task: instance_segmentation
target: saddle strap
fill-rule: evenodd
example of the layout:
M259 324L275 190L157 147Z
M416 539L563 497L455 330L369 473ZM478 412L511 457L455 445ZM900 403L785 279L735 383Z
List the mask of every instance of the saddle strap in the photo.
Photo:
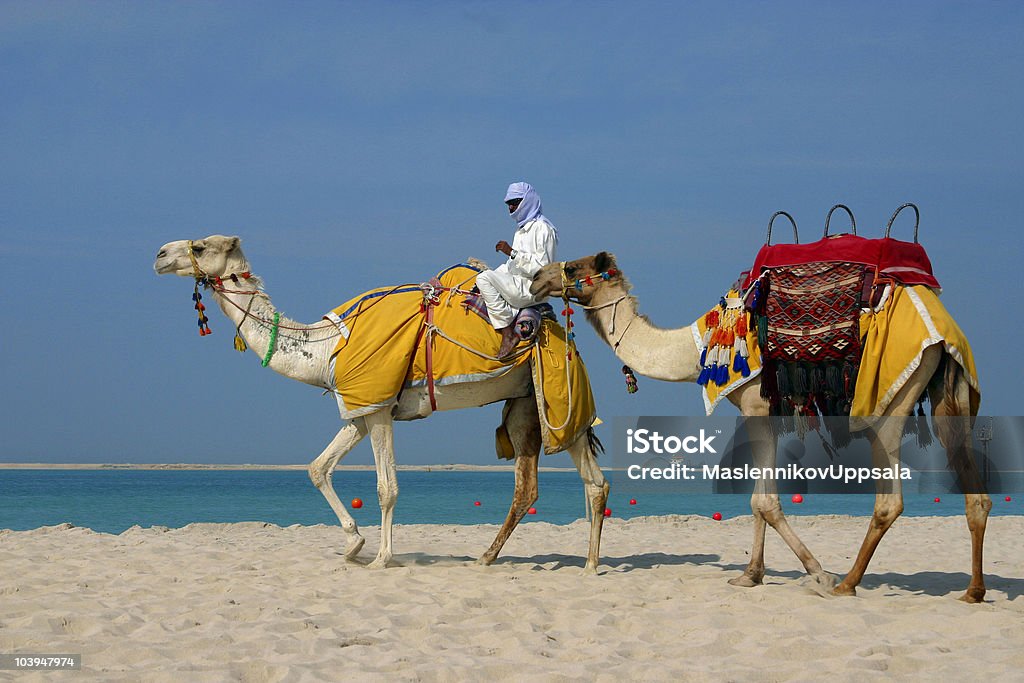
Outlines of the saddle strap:
M426 370L426 378L429 398L432 412L437 409L435 394L435 387L433 367L433 337L432 333L428 331L425 342ZM428 300L425 304L425 329L433 330L433 306Z

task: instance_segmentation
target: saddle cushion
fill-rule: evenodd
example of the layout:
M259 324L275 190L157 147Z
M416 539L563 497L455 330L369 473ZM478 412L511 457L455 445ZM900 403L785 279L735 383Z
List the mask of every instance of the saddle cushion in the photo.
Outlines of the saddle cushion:
M793 414L793 403L812 409L811 403L816 404L816 412L825 415L849 415L861 353L859 318L862 306L863 273L865 266L852 263L820 262L772 268L754 285L761 290L763 304L755 313L765 318L759 324L762 330L759 339L763 353L762 395L772 404L773 414Z
M928 286L896 286L878 311L861 311L857 327L862 349L851 408L851 429L857 429L862 423L858 418L883 415L891 402L919 365L924 351L933 345L940 344L952 360L960 365L970 388L971 413L976 414L980 403L980 387L973 355L966 337L941 302L936 292ZM756 325L749 324L745 339L749 352L749 375L744 376L731 368L727 381L720 385L710 381L702 388L706 413L710 416L723 398L762 374L762 351L759 345ZM697 347L701 349L707 328L705 314L691 325L691 332Z
M932 272L931 263L922 245L888 238L870 239L854 235L834 235L809 244L788 244L766 245L761 248L743 286L745 290L767 269L828 261L862 264L875 270L879 277L889 277L904 285L924 285L935 288L941 287Z

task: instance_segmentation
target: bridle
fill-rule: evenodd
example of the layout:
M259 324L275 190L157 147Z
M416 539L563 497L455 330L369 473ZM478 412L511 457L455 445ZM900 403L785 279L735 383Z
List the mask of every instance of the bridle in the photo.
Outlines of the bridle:
M612 316L609 334L614 336L618 304L630 297L627 293L614 300L594 306L584 304L577 298L573 299L569 294L570 282L574 289L582 293L584 287L594 287L603 282L608 282L615 278L621 278L621 271L611 268L598 274L570 280L566 272L566 262L559 262L562 290L562 298L565 303L566 325L571 330L572 324L568 317L573 311L569 305L570 301L580 306L585 310L592 311L612 307ZM633 371L628 365L623 365L621 370L626 379L627 392L631 394L636 393L638 389L637 380ZM613 349L617 349L636 316L635 315L612 345ZM570 339L574 336L570 333Z
M566 272L566 262L559 262L563 296L561 297L565 300L570 300L588 308L579 301L571 299L568 294L568 290L571 282L572 287L580 291L586 286L596 286L597 281L608 281L614 278L621 276L621 271L612 268L600 273L570 280Z
M571 297L568 292L570 287L582 292L585 287L594 287L603 282L607 282L617 278L621 278L621 271L612 268L597 274L571 280L566 272L566 262L559 262L562 285L562 297L567 305L571 301L585 310L592 311L612 307L612 318L609 332L614 336L617 311L617 305L628 298L628 294L624 294L615 300L594 306L584 304L577 298ZM612 344L613 348L617 348L633 320L631 320L617 340Z
M244 353L248 347L241 335L240 330L246 319L251 318L264 325L270 325L270 339L267 352L261 363L263 367L267 367L275 350L279 327L280 315L276 310L272 321L268 321L253 315L250 311L255 298L259 296L268 297L258 286L250 290L233 290L225 287L225 281L230 281L237 285L243 280L248 281L254 276L248 271L220 276L211 276L200 267L195 253L193 240L188 240L187 251L192 266L195 282L193 298L199 318L200 337L212 334L207 318L199 287L214 289L216 293L249 295L249 301L244 309L228 297L225 299L244 313L236 329L233 348Z

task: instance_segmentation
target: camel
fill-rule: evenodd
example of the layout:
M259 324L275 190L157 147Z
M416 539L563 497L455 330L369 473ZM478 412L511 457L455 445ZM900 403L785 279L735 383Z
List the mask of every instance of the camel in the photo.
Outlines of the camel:
M240 238L213 235L201 240L171 242L160 248L153 268L158 275L171 274L195 278L212 289L212 297L234 326L245 346L264 360L264 364L283 376L323 389L332 390L329 360L340 330L329 320L304 325L280 316L242 252ZM425 388L407 388L396 404L348 421L308 468L309 477L334 511L347 538L344 556L353 561L365 543L356 523L332 486L332 473L339 462L363 438L369 435L376 466L378 495L381 511L381 543L370 568L385 568L392 559L392 516L398 493L392 422L423 418L431 411ZM477 382L436 386L435 398L438 411L474 407L505 400L507 412L506 424L514 449L515 489L510 510L493 543L476 562L483 565L492 564L509 536L538 497L537 471L541 442L541 428L528 362L499 377ZM590 431L567 448L584 482L591 519L590 544L584 572L596 574L603 518L609 487L596 461Z
M696 382L700 371L700 351L689 326L676 329L659 329L638 311L638 301L612 255L605 252L568 262L549 264L535 276L531 291L536 295L567 297L585 308L588 320L621 361L640 374L655 379L677 382ZM828 574L791 528L784 515L773 480L758 480L750 501L754 520L754 540L749 562L743 574L728 581L733 585L751 587L761 584L765 573L764 550L766 523L776 530L802 563L809 576L838 595L853 596L882 537L904 509L899 480L890 492L877 492L870 526L851 570L837 585L838 577ZM982 565L983 541L991 501L986 494L965 493L967 522L972 538L972 575L962 601L980 603L985 593ZM944 352L940 345L933 345L924 352L920 365L889 405L885 415L899 418L911 415L914 406L939 366ZM871 441L874 466L893 467L899 464L899 446L904 419L884 419ZM765 420L754 420L748 425L753 446L754 467L772 467L775 463L776 438ZM957 391L931 395L934 416L966 416L971 414L965 381L950 378ZM768 416L770 406L760 395L760 377L755 377L726 396L746 416ZM977 470L966 448L960 448L951 460L965 476L977 477ZM956 435L938 433L946 448L956 448ZM959 367L953 362L945 364L947 373Z

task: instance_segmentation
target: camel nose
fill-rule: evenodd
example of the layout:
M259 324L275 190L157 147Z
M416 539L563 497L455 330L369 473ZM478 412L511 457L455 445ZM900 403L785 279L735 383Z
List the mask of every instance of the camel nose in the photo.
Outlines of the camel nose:
M166 250L163 250L163 249L158 252L157 257L158 259L166 256Z

